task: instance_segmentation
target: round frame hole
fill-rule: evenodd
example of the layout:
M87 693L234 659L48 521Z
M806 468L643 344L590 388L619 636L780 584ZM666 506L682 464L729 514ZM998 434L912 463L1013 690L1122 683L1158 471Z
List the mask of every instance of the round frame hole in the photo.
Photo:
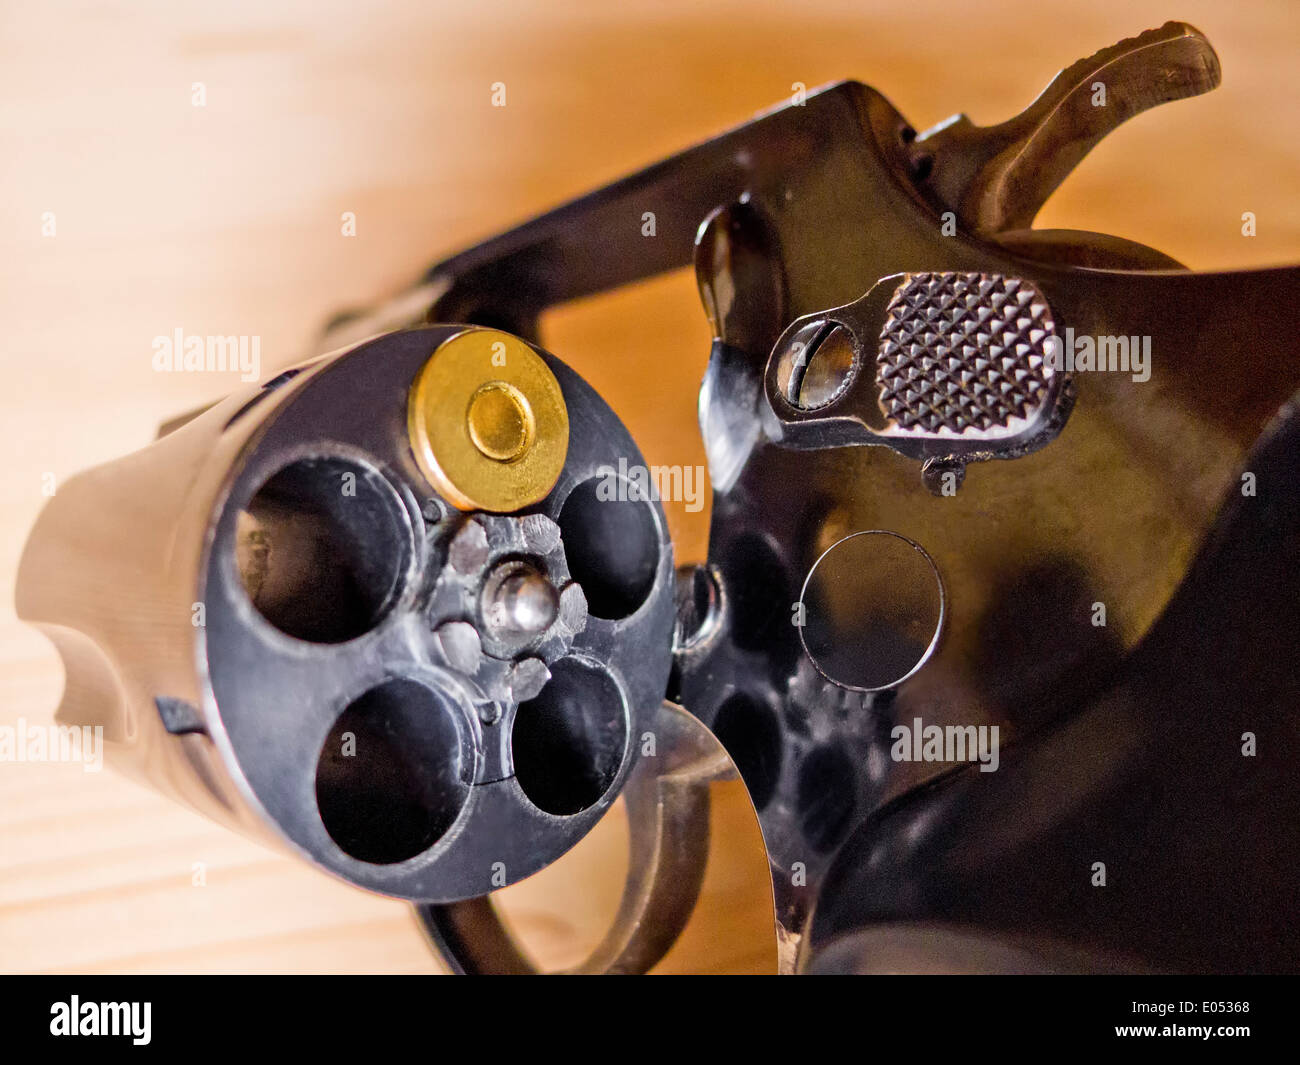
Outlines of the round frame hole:
M920 670L937 648L946 613L946 595L936 564L918 543L888 530L869 530L848 535L827 549L812 566L799 596L805 623L797 628L805 650L819 672L838 686L860 691L879 691L894 688Z

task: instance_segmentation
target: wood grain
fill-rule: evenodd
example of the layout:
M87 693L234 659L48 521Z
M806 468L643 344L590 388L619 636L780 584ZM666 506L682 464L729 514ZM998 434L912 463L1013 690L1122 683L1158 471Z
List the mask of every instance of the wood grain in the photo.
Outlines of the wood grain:
M1300 86L1294 76L1299 10L1291 0L1237 6L1203 0L1012 4L836 2L475 4L298 2L122 3L85 1L0 8L0 368L4 461L0 468L0 723L49 720L63 681L57 656L12 614L12 575L50 473L56 480L147 443L159 421L223 394L233 383L219 374L157 374L150 367L152 337L171 332L260 335L265 373L300 357L327 314L392 292L438 256L728 126L806 86L854 76L881 88L920 129L962 108L982 123L1017 112L1062 65L1174 16L1193 22L1217 45L1225 74L1219 92L1142 116L1109 138L1055 196L1037 224L1113 232L1151 244L1200 269L1300 261ZM406 906L362 893L218 829L113 774L73 766L0 764L0 969L8 971L435 971ZM689 276L676 275L550 316L547 345L586 376L622 415L653 464L701 464L694 400L709 340ZM560 963L613 907L622 830L615 814L597 838L520 890L510 912L543 961ZM768 963L762 869L737 849L712 866L701 915L665 970L760 970ZM680 558L703 555L708 513L670 512ZM724 811L719 839L743 839L750 826L741 803ZM1256 212L1258 236L1241 236L1241 212ZM507 107L490 107L490 85L507 84ZM341 236L340 216L355 211L357 236ZM206 107L191 105L194 82L204 83ZM206 868L206 887L193 887L194 862ZM46 211L54 215L56 235L41 234Z

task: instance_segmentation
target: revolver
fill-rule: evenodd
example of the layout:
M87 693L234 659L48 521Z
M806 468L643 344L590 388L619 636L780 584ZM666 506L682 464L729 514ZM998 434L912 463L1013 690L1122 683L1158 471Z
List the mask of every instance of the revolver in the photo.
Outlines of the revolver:
M1300 933L1291 919L1300 865L1296 643L1300 628L1299 266L1205 274L1121 236L1032 227L1044 201L1105 134L1146 109L1216 88L1220 62L1198 30L1174 21L1075 62L1014 119L979 127L962 114L919 134L879 91L851 80L800 95L740 126L439 262L398 298L333 323L316 356L165 426L149 448L73 478L43 510L20 564L18 612L55 642L68 673L59 721L103 727L109 761L196 809L362 888L413 903L432 949L458 973L535 973L492 898L570 851L621 796L628 814L629 867L617 918L576 972L648 972L676 942L699 899L716 786L740 780L760 825L771 879L775 968L786 973L1292 971L1300 967ZM676 566L657 484L616 412L541 341L538 318L548 308L690 266L713 339L698 406L713 502L707 560Z

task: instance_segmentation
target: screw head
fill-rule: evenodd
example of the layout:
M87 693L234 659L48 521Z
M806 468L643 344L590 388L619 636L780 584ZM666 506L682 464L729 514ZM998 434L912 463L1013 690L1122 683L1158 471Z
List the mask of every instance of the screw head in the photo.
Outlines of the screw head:
M843 393L856 375L861 361L855 339L846 327L830 320L814 319L796 328L780 342L777 354L778 388L790 406L809 411L828 405Z

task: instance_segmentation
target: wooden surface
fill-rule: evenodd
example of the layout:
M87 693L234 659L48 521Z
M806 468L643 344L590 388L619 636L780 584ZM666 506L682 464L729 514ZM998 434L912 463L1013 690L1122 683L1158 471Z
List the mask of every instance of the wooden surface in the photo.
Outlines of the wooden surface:
M167 333L260 335L264 373L299 358L328 313L393 292L436 257L739 121L806 85L854 76L880 88L920 129L962 109L979 122L996 122L1024 106L1059 67L1174 16L1197 24L1219 49L1225 77L1219 92L1142 116L1109 138L1059 191L1037 224L1109 231L1149 243L1200 269L1300 261L1300 86L1295 71L1300 9L1292 0L1236 5L1201 0L962 5L878 2L497 4L285 2L8 3L0 7L0 427L0 724L48 721L61 689L61 666L49 645L12 616L12 577L48 473L58 479L149 442L159 421L224 393L233 383L221 374L155 374L151 338ZM76 766L0 764L0 971L434 971L405 906L365 894L221 830L110 772L86 773ZM546 343L605 394L654 464L701 464L694 400L709 341L689 276L677 275L551 316ZM514 893L511 916L544 961L562 962L614 907L623 826L613 816L598 838ZM761 864L739 851L711 867L702 914L666 969L757 970L768 963ZM680 558L701 557L708 514L670 513ZM741 803L724 809L720 839L742 839L751 828ZM507 107L490 107L491 83L506 83ZM1242 212L1256 212L1258 236L1241 235ZM340 215L355 211L357 236L341 236ZM194 82L206 86L206 107L191 105ZM194 862L205 864L206 887L192 886Z

